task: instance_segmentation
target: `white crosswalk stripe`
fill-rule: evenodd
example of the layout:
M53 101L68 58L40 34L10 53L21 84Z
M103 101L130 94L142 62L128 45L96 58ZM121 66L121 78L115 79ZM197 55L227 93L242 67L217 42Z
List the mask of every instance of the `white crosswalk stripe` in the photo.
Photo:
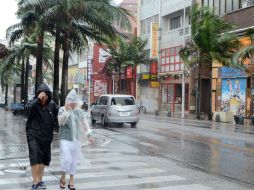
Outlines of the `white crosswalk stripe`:
M86 151L86 158L89 165L78 165L78 171L75 177L76 181L74 186L78 189L100 189L109 188L114 190L123 188L124 187L132 189L133 186L135 189L147 190L189 190L193 189L198 190L212 190L212 188L200 184L192 183L185 177L169 173L166 169L154 167L147 163L145 157L134 155L128 155L120 153L105 153L103 149L94 151L94 153L91 148L89 151ZM0 190L30 190L30 186L32 182L29 163L28 159L20 159L13 163L6 164L10 167L18 167L27 166L27 177L22 176L9 178L3 178L4 175L0 175ZM59 160L59 156L54 156L50 167L45 170L45 175L43 179L46 184L48 184L48 190L55 190L59 189L59 173L60 169ZM144 189L143 185L152 183L157 184L156 188L152 185L150 189L147 187ZM161 186L158 184L164 184Z

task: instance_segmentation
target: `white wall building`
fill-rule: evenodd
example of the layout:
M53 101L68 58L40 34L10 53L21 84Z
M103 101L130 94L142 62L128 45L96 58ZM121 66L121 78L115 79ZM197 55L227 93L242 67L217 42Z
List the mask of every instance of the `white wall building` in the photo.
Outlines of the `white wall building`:
M171 110L176 112L181 110L182 84L181 76L183 68L183 64L179 56L179 51L188 37L190 37L190 30L189 19L190 7L192 3L192 0L139 0L139 18L138 33L143 39L147 39L148 43L146 47L148 54L151 48L150 44L151 42L151 23L155 22L159 23L158 55L157 59L158 67L157 67L160 86L156 88L151 83L155 78L151 71L152 68L148 65L140 65L139 78L137 90L137 98L141 104L145 106L148 112L153 112L158 109L164 111L171 109ZM189 82L187 78L186 83L186 92L185 107L188 111L188 104ZM151 77L147 79L147 73Z

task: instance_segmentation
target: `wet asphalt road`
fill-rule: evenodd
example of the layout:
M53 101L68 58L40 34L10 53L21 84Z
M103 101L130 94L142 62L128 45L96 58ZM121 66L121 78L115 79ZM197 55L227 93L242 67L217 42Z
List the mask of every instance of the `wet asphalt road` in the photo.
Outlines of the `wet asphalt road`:
M182 121L178 119L168 118L142 117L136 129L133 129L127 124L121 127L114 125L109 125L106 129L126 136L125 139L118 138L118 140L138 148L141 152L148 155L166 158L179 162L186 166L231 179L234 179L249 184L254 185L254 142L253 127L239 126L226 124L212 123L208 121L196 121L190 120ZM95 125L100 128L100 123Z
M126 158L134 156L134 161L137 156L142 157L151 165L171 171L172 170L188 178L193 178L200 183L208 184L215 189L254 189L254 144L253 127L236 126L227 124L212 123L208 121L181 120L179 119L154 117L152 116L142 116L136 128L132 128L127 124L122 126L110 125L106 128L102 128L99 123L93 126L97 139L98 147L108 148L105 152L105 156L116 153L122 155L126 155ZM3 163L12 161L7 158L27 158L27 153L24 127L25 121L22 116L17 116L13 117L10 113L0 110L0 159ZM58 138L56 137L52 147L57 151L58 147ZM90 153L91 159L96 158L97 154ZM100 153L104 155L104 150ZM98 188L102 190L107 188ZM147 188L143 185L142 188Z

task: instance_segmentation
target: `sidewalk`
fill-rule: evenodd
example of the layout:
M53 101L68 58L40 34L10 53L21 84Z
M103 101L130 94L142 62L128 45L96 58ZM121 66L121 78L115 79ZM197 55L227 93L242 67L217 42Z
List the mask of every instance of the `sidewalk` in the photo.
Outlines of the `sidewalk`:
M216 122L212 120L208 120L202 119L200 120L196 119L196 115L194 114L185 114L185 118L183 120L180 113L174 114L173 113L170 117L165 114L166 113L158 115L160 116L155 116L155 114L145 114L141 113L140 115L143 119L147 118L152 119L156 121L160 121L160 120L172 123L176 123L177 124L182 123L183 125L192 127L194 126L204 128L223 128L221 127L227 128L235 132L237 132L245 134L249 134L254 135L254 126L252 125L244 125L229 123L220 122Z

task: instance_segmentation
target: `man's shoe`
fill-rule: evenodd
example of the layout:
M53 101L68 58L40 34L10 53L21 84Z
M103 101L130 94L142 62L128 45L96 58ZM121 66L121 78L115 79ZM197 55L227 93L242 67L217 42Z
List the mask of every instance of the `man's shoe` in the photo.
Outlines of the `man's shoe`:
M42 181L38 183L38 188L41 189L47 189L47 187L43 181Z
M39 190L39 188L38 184L33 184L31 188L31 190Z

